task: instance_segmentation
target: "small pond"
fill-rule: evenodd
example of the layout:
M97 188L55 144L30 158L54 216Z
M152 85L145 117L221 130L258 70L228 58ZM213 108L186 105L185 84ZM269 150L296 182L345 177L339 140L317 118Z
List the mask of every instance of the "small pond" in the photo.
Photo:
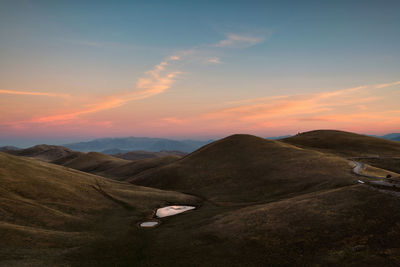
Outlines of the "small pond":
M178 214L190 210L195 209L195 207L193 206L181 206L175 205L173 206L168 206L161 208L157 209L156 213L156 217L161 218Z
M147 221L145 222L140 223L140 227L153 227L159 224L158 223L157 221Z

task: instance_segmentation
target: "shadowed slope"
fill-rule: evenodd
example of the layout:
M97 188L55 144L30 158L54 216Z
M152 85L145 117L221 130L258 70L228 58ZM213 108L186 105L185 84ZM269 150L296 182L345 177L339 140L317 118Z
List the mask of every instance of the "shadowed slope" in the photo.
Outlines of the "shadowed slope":
M347 157L372 157L376 156L385 157L400 156L400 142L389 140L342 131L330 130L314 130L316 131L305 132L292 137L286 138L280 141L301 147L319 150L319 151L332 153Z
M96 152L91 152L87 153L83 153L79 156L69 161L64 162L62 165L68 167L82 171L97 174L101 173L106 170L112 168L117 168L125 164L131 163L130 161L103 154Z
M301 193L325 189L351 184L356 181L356 177L352 175L347 161L338 157L325 155L319 152L302 149L276 141L271 141L248 135L234 135L205 146L180 160L165 166L145 171L134 177L130 181L136 184L197 194L214 201L242 202L251 201L264 201Z
M117 180L123 180L133 176L147 169L153 168L171 163L179 159L179 156L172 155L160 157L132 161L114 157L115 156L106 155L96 152L83 153L79 152L76 153L81 153L78 157L74 156L69 160L70 156L51 162L54 163L82 171Z
M101 173L101 175L110 178L118 180L125 180L134 176L144 171L169 164L174 162L180 159L182 157L173 155L158 157L139 160L133 161L118 167L109 169Z
M167 266L190 266L193 259L198 259L198 255L208 255L201 262L201 266L398 266L400 262L400 228L399 224L400 216L399 198L361 185L354 185L331 190L316 192L265 204L249 206L223 212L205 214L193 213L172 224L168 230L157 229L155 235L159 241L150 253L150 260L155 259L148 265L156 264L161 255L165 256L163 264ZM184 226L188 234L172 244L165 241L175 239L176 231ZM185 251L184 256L179 256L181 251Z

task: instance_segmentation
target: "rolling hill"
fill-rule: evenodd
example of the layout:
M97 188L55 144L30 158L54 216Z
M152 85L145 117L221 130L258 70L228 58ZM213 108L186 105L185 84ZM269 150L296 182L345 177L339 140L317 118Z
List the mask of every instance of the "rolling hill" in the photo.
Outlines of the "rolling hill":
M67 148L59 146L43 145L39 145L30 148L17 150L7 150L3 152L10 154L23 157L27 157L67 167L77 170L117 180L123 180L131 177L143 171L147 168L153 168L168 164L179 159L181 157L175 154L184 154L186 153L176 151L168 152L165 151L161 152L132 151L125 154L117 155L115 156L94 152L85 153L71 150ZM132 160L135 158L140 158L142 159ZM129 159L123 159L124 157Z
M374 137L347 132L331 130L315 130L317 131L305 132L295 136L283 139L280 141L300 147L316 150L321 152L334 154L346 158L357 158L357 160L376 167L389 170L395 172L400 173L400 142Z
M167 156L152 158L143 159L139 160L131 161L118 167L110 168L98 174L112 179L119 180L126 180L131 178L138 174L147 170L167 165L176 161L180 159L181 157L174 155L169 155Z
M0 153L0 231L2 239L0 246L1 256L0 265L13 266L70 265L64 255L73 252L75 248L83 247L116 246L110 253L129 254L123 249L127 242L131 244L131 248L140 247L143 241L140 237L136 223L151 214L154 209L168 203L199 203L196 198L176 192L170 192L136 186L126 183L118 182L48 163L26 158ZM85 255L93 259L97 257L95 253L91 255Z
M4 152L13 151L20 150L20 148L13 146L4 146L0 147L0 152Z
M74 169L98 175L116 180L124 180L133 176L147 169L165 165L180 159L180 157L175 155L163 156L132 161L123 159L108 155L106 155L96 152L92 152L86 153L78 152L80 155L71 159L68 156L52 162L53 163Z
M41 144L43 145L37 145L29 148L23 149L11 150L3 151L14 155L20 156L29 157L37 159L44 161L49 162L55 161L68 156L76 155L76 152L69 149L61 146L57 146L49 145Z
M357 181L351 170L347 160L331 155L326 155L322 153L297 147L277 141L273 141L249 135L233 135L205 146L177 161L167 165L142 172L129 180L135 184L171 190L176 190L201 196L207 199L218 202L254 202L271 200L312 191L330 189L342 186L353 184Z
M151 185L160 189L139 186L113 180L37 160L0 153L0 234L2 238L0 245L0 266L204 266L394 266L400 265L400 209L398 192L382 190L356 183L359 178L353 174L347 160L333 155L248 135L233 135L208 145L184 157L170 156L133 161L127 161L96 153L87 153L63 162L83 169L97 166L105 160L123 173L134 170L139 173L131 179L133 183ZM198 207L193 212L164 218L158 227L146 229L139 228L137 223L151 217L155 208L178 203ZM182 192L161 190L162 188L174 189Z
M348 132L332 130L317 130L315 131L305 132L291 137L282 139L281 141L286 143L305 148L315 149L322 152L333 153L341 156L348 157L385 157L400 156L400 142L393 141L380 138L357 134Z
M88 153L82 153L79 156L67 161L64 159L60 159L63 161L61 165L78 170L86 172L94 173L94 174L103 172L105 170L113 168L117 168L125 164L131 163L130 161L103 154L96 152L90 152ZM52 163L58 163L57 161Z

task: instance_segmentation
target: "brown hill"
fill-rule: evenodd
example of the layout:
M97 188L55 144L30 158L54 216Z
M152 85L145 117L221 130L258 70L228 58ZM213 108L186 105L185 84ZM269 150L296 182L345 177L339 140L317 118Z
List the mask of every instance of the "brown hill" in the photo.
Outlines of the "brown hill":
M205 146L182 159L162 167L154 168L143 172L130 179L131 183L165 189L176 190L202 196L213 201L242 202L254 202L271 200L318 190L328 189L356 183L357 179L352 173L347 160L331 155L326 155L322 153L297 147L277 141L272 141L249 135L234 135Z
M324 152L332 153L347 157L391 157L395 156L400 157L400 142L374 137L347 132L334 130L316 130L314 131L306 132L287 138L280 140L283 142L305 148L309 148Z
M44 161L49 162L61 159L61 158L77 153L67 148L60 146L47 145L41 144L43 145L38 145L25 149L13 150L3 151L10 154L38 159Z
M91 152L87 153L82 153L80 156L76 157L71 160L63 162L62 165L71 168L82 171L96 174L101 173L109 169L117 168L126 164L130 163L130 161L99 153L100 152Z
M149 158L140 160L136 160L128 163L121 166L111 168L106 170L98 174L106 177L118 180L125 180L134 176L144 171L169 164L178 160L182 157L174 155L168 155L168 156Z
M154 244L153 251L163 251L153 255L153 263L157 264L157 255L168 255L162 263L166 266L183 265L190 266L192 261L199 259L199 254L208 256L202 260L201 266L358 266L398 266L400 262L400 227L398 223L400 219L399 197L361 185L353 185L330 190L315 192L264 204L248 206L236 209L219 207L213 212L212 208L202 210L203 214L193 213L169 224L169 229L160 229L153 235L160 241ZM187 235L179 238L176 233L183 226ZM170 245L166 240L175 240L181 240ZM183 250L185 257L180 256Z
M51 163L53 163L86 172L117 180L124 180L133 176L147 169L153 168L165 165L177 160L181 157L172 155L161 157L151 158L133 161L117 158L116 157L95 152L84 153L80 152L75 152L78 154L72 154Z
M357 160L379 168L386 169L395 172L400 173L400 142L373 137L347 132L332 130L317 130L299 134L295 136L283 139L280 141L300 147L338 155L347 158L357 158Z
M22 149L14 146L3 146L1 147L0 148L0 152L3 152L14 151Z
M136 186L126 183L118 182L59 166L35 160L0 153L0 231L1 235L0 250L1 254L0 265L9 266L20 266L67 265L68 260L62 255L72 252L70 248L89 247L93 248L116 243L121 245L108 253L128 253L123 247L127 242L131 245L130 249L138 249L144 242L140 237L136 223L152 213L155 208L170 203L198 203L196 198L179 193L164 191ZM88 256L93 259L100 256L93 254Z
M399 193L352 183L360 178L352 175L347 161L338 157L248 135L234 135L211 144L179 160L163 166L141 172L135 176L163 187L175 187L201 195L204 201L194 212L164 218L158 227L147 229L138 228L136 223L150 215L154 208L177 203L199 205L198 199L181 193L147 188L110 180L97 176L32 159L17 157L0 153L0 256L0 265L11 266L293 266L398 266L400 262L400 218Z

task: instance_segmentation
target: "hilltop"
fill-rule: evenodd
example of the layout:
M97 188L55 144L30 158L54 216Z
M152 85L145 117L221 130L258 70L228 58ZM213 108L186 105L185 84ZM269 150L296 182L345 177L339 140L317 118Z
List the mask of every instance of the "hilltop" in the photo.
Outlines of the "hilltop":
M400 142L374 137L357 134L348 132L332 130L317 130L315 131L305 132L292 137L286 138L280 141L303 148L311 149L326 153L330 153L347 158L355 158L359 161L369 164L376 167L386 169L395 172L400 173Z
M346 157L374 157L378 156L381 157L400 156L400 142L390 140L347 132L334 130L316 130L314 131L306 132L287 138L282 139L281 141L290 144L301 147L315 149L324 152L337 154Z
M29 157L37 159L48 162L51 162L69 156L74 155L77 153L69 149L61 146L47 145L43 144L42 145L38 145L28 148L24 149L8 150L3 152L6 152L15 155L20 156Z

